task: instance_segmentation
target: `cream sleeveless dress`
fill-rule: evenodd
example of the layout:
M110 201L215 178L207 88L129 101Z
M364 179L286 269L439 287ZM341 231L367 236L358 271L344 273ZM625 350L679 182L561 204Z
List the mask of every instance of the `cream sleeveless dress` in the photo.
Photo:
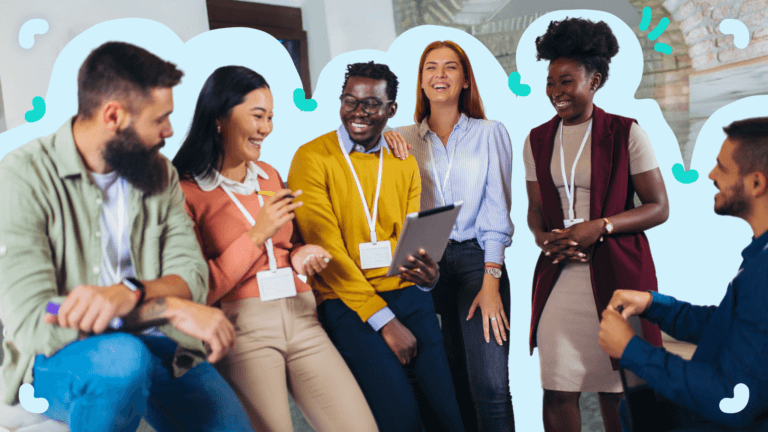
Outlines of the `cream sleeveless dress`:
M609 358L598 345L599 319L592 292L589 263L568 262L564 267L548 299L541 316L537 331L542 389L575 392L621 392L622 388L618 371L613 371ZM591 134L578 161L575 174L575 198L574 205L575 217L590 221L591 149ZM652 146L646 134L638 125L633 123L629 137L630 171L632 175L658 168ZM575 126L565 126L563 134L566 175L569 183L572 165L590 122L586 122ZM550 168L554 182L560 196L564 219L568 217L569 204L564 185L560 160L560 131L558 127ZM537 181L534 161L528 136L525 142L523 154L527 181Z

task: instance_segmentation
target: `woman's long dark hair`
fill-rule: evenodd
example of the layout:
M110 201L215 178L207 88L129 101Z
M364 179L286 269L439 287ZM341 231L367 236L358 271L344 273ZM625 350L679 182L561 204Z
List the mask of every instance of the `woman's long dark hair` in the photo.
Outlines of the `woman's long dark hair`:
M173 163L182 179L190 179L196 176L204 177L213 176L214 170L221 171L225 156L220 134L217 130L216 120L228 117L232 108L242 103L247 95L254 90L269 87L265 79L258 73L248 68L239 66L225 66L217 69L208 77L199 95L190 129L180 149L173 159Z

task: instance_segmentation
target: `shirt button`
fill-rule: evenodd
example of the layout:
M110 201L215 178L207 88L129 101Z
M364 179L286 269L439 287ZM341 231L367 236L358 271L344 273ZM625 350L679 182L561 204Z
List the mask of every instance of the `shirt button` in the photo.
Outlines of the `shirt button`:
M5 255L7 251L7 247L4 245L0 245L0 255Z
M95 233L95 237L99 238L101 234L100 231L96 231Z
M94 267L92 270L94 274L99 274L100 270L100 268L98 267Z
M103 202L102 198L97 198L96 200L96 204L99 205L101 205Z

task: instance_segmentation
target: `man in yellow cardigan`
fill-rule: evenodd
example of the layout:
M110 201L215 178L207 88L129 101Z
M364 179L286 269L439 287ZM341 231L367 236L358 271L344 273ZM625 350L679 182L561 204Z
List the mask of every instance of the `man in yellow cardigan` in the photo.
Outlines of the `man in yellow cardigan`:
M370 62L349 65L345 76L340 113L343 126L302 146L294 156L288 179L288 187L293 190L301 189L303 205L296 210L296 221L305 242L325 247L334 258L324 272L309 280L317 298L320 319L359 383L381 431L416 432L421 430L419 407L431 409L420 414L439 419L441 430L464 431L448 367L441 334L429 291L438 280L438 264L423 251L420 257L411 257L412 269L402 268L399 277L387 277L386 273L406 215L419 210L421 187L418 166L413 156L401 161L390 153L381 135L388 119L396 114L397 78L386 65ZM411 387L414 375L419 387L416 391Z

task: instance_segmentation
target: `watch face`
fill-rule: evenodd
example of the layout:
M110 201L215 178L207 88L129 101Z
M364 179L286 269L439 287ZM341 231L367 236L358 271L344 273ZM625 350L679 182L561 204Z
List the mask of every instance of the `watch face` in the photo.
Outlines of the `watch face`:
M499 269L495 268L488 268L487 267L486 272L490 274L497 279L501 277L502 273L503 272Z
M606 225L606 229L608 233L611 233L613 229L613 227L612 223L610 223Z

